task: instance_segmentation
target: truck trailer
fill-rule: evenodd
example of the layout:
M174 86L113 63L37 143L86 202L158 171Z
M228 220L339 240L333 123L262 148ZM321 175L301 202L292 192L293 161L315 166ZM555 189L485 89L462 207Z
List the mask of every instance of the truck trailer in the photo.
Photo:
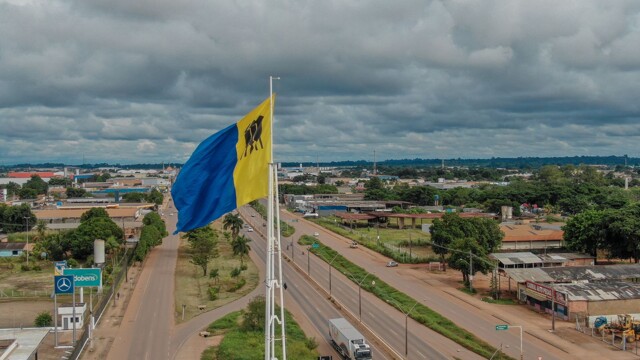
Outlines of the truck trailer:
M372 356L370 346L365 340L361 333L354 328L346 319L343 318L329 319L329 330L331 342L332 345L344 359L355 360L372 360Z

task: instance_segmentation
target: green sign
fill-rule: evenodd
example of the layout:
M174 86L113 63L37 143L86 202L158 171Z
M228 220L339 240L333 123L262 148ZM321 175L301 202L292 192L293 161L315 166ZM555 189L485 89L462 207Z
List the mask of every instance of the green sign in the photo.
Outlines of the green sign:
M64 268L64 275L73 275L76 288L77 287L98 287L102 286L101 269L97 268L92 268L76 269Z
M496 324L495 329L499 331L500 330L508 330L509 326L510 325L497 325Z

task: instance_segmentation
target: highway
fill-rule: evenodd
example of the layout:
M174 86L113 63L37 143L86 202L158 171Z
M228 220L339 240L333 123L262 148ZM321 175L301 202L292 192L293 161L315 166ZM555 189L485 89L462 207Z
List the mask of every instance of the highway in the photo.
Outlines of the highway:
M486 342L495 346L503 345L503 351L515 358L520 358L520 339L519 332L495 331L495 324L505 323L495 315L484 311L441 290L437 280L429 279L428 273L423 272L417 276L415 272L405 270L402 266L388 269L385 265L389 259L362 247L352 250L345 239L295 215L282 211L282 219L296 228L293 243L300 235L319 233L318 239L324 244L336 250L347 259L370 272L397 289L441 314ZM546 360L571 358L571 355L530 336L523 338L523 349L527 359L538 359L539 356ZM328 264L311 254L309 265L306 257L298 256L303 248L296 244L294 261L305 269L310 268L312 277L324 287L328 289L329 283ZM396 331L384 336L392 345L404 353L404 314L388 307L383 312L396 311L396 324L402 319L402 332L390 322L383 322L383 327L394 326ZM352 309L357 309L357 285L352 284L338 290L335 279L338 272L334 270L332 274L332 292L335 296L343 292L355 294L338 299ZM363 321L374 321L373 316L380 308L380 304L372 304L372 300L362 291L362 313ZM420 329L419 333L428 332L435 334L429 338L443 337L417 323L409 321L409 329ZM409 342L409 356L422 349L420 346L412 346L415 342L410 335ZM460 348L456 343L453 347ZM379 328L373 323L374 328ZM403 339L399 339L401 333Z
M307 299L308 303L303 307L306 315L324 337L325 341L329 341L327 319L334 317L342 317L328 300L328 286L329 266L313 255L308 256L305 248L295 245L294 258L300 269L296 271L289 262L283 261L284 267L283 275L289 288L284 292L290 295L301 304L300 296ZM365 335L370 342L386 342L395 352L395 359L405 355L405 315L367 292L361 291L362 323L377 335L378 339L371 339ZM451 359L456 357L462 359L481 359L483 358L439 334L409 319L408 344L409 359ZM359 317L359 307L358 286L341 274L334 270L332 274L332 297L353 315L353 319L347 319L355 325ZM252 238L251 247L263 258L266 241L254 232L245 233ZM253 217L245 215L253 213L253 209L244 206L240 211L256 230L262 230L262 220L257 216ZM310 280L306 273L307 268L311 270L311 279L325 290L310 292L305 284ZM374 359L386 358L385 354L379 349L374 348ZM298 224L294 224L298 235L308 233L298 231ZM286 243L287 239L282 245L286 250ZM309 266L306 259L310 260ZM285 297L285 309L287 300Z

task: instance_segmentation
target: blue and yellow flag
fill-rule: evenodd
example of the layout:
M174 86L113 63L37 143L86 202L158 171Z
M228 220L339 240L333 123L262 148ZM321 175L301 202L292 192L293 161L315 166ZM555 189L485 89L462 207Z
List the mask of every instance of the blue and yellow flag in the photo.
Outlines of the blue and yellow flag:
M171 192L175 206L178 210L178 221L175 233L189 231L206 225L227 213L249 202L268 195L268 174L271 157L271 98L268 98L238 122L216 133L205 140L198 146L181 170L172 188Z

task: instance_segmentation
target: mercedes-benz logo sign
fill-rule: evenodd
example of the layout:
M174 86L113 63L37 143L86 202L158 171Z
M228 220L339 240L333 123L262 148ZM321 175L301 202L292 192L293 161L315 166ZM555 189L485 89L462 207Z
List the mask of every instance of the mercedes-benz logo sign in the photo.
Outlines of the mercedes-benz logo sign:
M57 283L57 288L61 291L65 292L69 290L72 286L71 281L67 278L60 278Z

